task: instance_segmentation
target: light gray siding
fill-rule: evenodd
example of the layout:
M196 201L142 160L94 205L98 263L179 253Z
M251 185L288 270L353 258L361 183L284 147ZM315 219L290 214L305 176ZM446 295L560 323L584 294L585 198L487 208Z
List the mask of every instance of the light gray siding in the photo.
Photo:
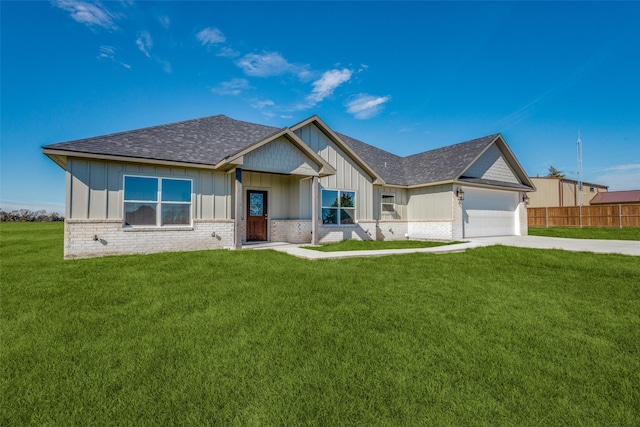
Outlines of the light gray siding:
M330 189L350 190L356 192L356 219L361 220L373 220L373 179L359 166L339 147L313 123L296 130L296 134L326 161L336 169L336 174L320 178L319 183L321 188Z
M317 175L320 167L289 141L285 138L281 137L255 150L248 153L244 156L243 169L247 169L287 173L297 175Z
M491 145L463 174L463 176L513 183L517 184L521 183L499 150L496 145Z
M273 220L279 219L283 220L290 219L298 219L300 212L300 178L293 176L281 175L247 171L243 171L243 190L245 193L243 196L246 205L246 190L263 190L268 191L268 206L269 218Z
M128 174L135 175L170 177L180 177L193 179L193 211L194 219L228 219L228 206L230 202L230 181L226 173L183 168L97 161L73 158L69 158L67 162L67 168L69 176L68 185L69 208L66 216L71 219L122 219L123 176Z
M406 189L392 187L374 186L374 203L373 207L375 219L384 220L407 220L407 215L408 193ZM395 200L395 212L391 213L382 211L382 195L393 195Z
M449 220L453 220L453 200L452 185L448 184L417 188L408 190L407 219L410 221L422 221Z

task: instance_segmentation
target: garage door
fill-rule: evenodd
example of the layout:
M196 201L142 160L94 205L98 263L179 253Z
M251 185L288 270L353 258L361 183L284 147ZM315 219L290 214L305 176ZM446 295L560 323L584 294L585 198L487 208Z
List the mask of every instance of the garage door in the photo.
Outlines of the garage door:
M491 236L512 235L516 234L517 221L516 210L518 203L518 192L489 190L473 188L464 188L463 213L463 233L464 237L476 237Z

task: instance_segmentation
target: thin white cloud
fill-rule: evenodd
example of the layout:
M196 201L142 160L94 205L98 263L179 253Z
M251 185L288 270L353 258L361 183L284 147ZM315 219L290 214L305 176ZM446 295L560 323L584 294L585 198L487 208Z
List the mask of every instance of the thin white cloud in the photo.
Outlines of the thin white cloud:
M151 57L150 53L150 49L153 44L151 36L147 31L140 31L137 36L136 43L139 50L148 57Z
M234 58L240 55L241 54L237 51L231 48L227 47L222 47L218 53L217 52L216 56L223 57Z
M289 73L295 75L301 79L309 78L310 73L307 66L296 65L290 63L277 52L266 52L262 54L249 53L245 55L235 63L236 65L243 70L246 75L258 77L271 77Z
M331 95L338 86L350 80L353 73L353 71L345 68L341 70L335 69L327 71L317 80L312 83L313 89L310 95L306 98L310 105L311 106L315 105L320 102L326 97Z
M170 25L170 18L167 16L159 16L158 19L158 21L163 28L168 29Z
M623 164L625 165L620 165L599 169L602 171L616 172L620 172L631 171L636 170L640 172L640 164Z
M222 43L226 41L226 37L224 35L219 29L215 28L206 28L196 34L196 38L200 41L202 45L208 47L217 44Z
M167 74L171 74L172 72L172 67L171 63L165 60L163 60L157 59L160 64L161 64L163 71L167 73Z
M640 189L640 164L623 164L599 169L595 171L603 173L596 178L595 177L594 182L610 186L609 191L614 191L633 190Z
M378 114L382 109L384 104L390 100L390 96L384 96L384 97L368 95L363 93L357 95L350 101L346 104L348 113L352 114L356 119L368 119Z
M110 12L99 2L89 2L77 0L52 0L52 4L57 7L70 13L70 16L77 22L92 27L100 27L112 30L118 29L114 21L114 15Z
M248 80L240 78L234 78L229 81L222 82L221 84L211 90L215 93L222 95L239 95L242 91L253 88L249 84Z
M262 110L263 108L274 106L275 104L272 100L268 99L265 100L257 101L252 104L251 106L254 108Z
M125 68L130 70L131 66L121 61L116 58L116 49L111 46L101 46L97 58L103 60L109 60L124 67Z

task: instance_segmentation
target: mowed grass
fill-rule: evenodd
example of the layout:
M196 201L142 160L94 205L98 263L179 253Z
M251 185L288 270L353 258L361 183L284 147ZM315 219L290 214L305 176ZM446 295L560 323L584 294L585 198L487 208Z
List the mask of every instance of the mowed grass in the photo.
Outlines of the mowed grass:
M640 409L640 263L637 257L493 247L446 255L417 254L377 258L307 261L271 251L209 251L62 261L62 224L0 224L1 268L0 425L72 426L109 425L532 425L637 425Z
M340 242L324 244L317 246L304 246L304 248L325 252L347 251L368 250L404 249L419 248L428 248L441 246L460 242L438 242L432 241L402 240L376 241L346 240Z
M620 240L640 240L640 228L575 228L562 227L540 228L529 227L529 235L537 236L552 237L587 239Z

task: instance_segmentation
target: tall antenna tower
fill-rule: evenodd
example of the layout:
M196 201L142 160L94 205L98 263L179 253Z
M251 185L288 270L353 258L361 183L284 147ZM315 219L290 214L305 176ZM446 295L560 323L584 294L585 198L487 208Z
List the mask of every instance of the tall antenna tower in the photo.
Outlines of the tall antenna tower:
M578 190L579 192L578 197L579 213L580 229L583 225L582 211L583 201L583 192L582 169L582 142L580 136L580 130L578 130L577 149L578 174Z

